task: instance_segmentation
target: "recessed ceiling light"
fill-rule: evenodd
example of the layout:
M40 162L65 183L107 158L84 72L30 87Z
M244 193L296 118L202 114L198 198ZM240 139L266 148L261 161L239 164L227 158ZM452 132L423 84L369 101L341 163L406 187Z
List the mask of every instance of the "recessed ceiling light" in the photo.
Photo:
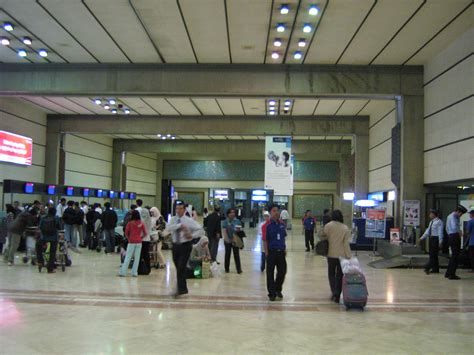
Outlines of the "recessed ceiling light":
M38 53L42 58L43 56L43 58L48 56L48 54L46 50L44 49L40 49Z
M128 109L124 109L124 113L126 114L130 114L130 110Z
M315 16L319 13L319 9L316 5L312 5L309 7L309 11L308 11L310 15Z
M312 26L309 24L305 24L303 28L303 32L308 33L310 33L312 30Z
M285 106L290 106L291 104L291 100L285 100L285 104L284 102Z
M9 39L5 37L1 37L1 44L6 46L9 45L10 45L10 41Z
M166 137L169 138L171 137L171 134L167 134Z
M278 59L279 57L279 53L277 52L273 52L271 56L273 59Z
M100 105L102 103L101 99L95 99L94 102L95 104Z
M276 28L277 30L277 32L284 32L285 30L285 25L280 23L281 24L278 24Z
M275 39L273 43L275 47L280 47L282 44L282 40L280 39Z
M23 37L22 42L26 45L31 45L32 43L32 39L29 37Z
M171 139L174 140L177 138L174 136L172 136Z
M161 134L157 134L157 137L160 138L163 136Z
M104 109L109 110L110 108L110 106L108 105L104 105Z
M298 52L294 52L294 59L297 59L298 60L302 58L302 52L296 51Z
M112 109L111 111L114 115L115 113L116 115L117 111L116 109Z
M269 111L270 116L271 115L275 115L277 113L274 111Z
M21 57L26 57L27 55L27 54L26 50L22 49L21 49L19 50L18 51L18 55Z
M161 140L166 140L168 138L165 136L160 137L163 139Z
M14 27L12 23L8 22L5 22L3 25L4 30L9 31L13 31Z
M273 100L270 100L268 101L269 105L274 106L276 103L276 101L272 99Z
M280 9L280 13L283 14L288 14L290 9L288 5L286 4L285 4L281 6Z
M306 40L304 39L300 39L298 42L298 46L301 47L305 47L306 45Z
M108 100L110 105L115 105L116 104L116 100L114 99L110 99Z

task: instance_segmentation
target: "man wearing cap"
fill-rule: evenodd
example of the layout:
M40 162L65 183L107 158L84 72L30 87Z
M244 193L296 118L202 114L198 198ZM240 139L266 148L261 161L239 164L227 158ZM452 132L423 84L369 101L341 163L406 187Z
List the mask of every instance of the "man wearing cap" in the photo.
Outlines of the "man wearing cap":
M444 229L442 220L439 217L439 212L435 209L430 209L430 218L431 220L429 226L424 233L420 239L420 241L424 240L429 237L429 260L425 267L425 272L428 276L430 273L439 273L439 265L438 258L439 248L443 241Z
M467 225L467 236L469 239L469 252L471 267L472 272L474 272L474 209L473 209L469 211L470 219Z
M460 205L447 217L446 229L448 236L448 244L451 249L451 255L445 277L451 280L458 280L460 279L456 274L461 245L461 238L460 217L467 212L466 208Z

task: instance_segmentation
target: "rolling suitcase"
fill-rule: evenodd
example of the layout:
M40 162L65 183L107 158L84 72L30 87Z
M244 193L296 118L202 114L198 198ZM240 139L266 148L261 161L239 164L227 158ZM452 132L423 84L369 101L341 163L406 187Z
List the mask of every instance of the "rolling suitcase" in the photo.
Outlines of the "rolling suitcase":
M343 279L343 301L347 311L351 308L359 308L363 310L367 303L368 297L368 293L366 283L366 279L362 273L352 273L348 274L344 274Z

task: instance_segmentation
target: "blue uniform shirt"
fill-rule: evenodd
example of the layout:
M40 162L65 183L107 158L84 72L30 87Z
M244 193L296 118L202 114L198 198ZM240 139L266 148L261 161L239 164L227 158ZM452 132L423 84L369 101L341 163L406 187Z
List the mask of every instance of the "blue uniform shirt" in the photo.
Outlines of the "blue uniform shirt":
M286 250L286 246L285 239L287 235L286 230L286 226L280 221L274 221L273 218L267 226L266 233L266 242L267 240L269 250Z
M303 222L305 230L314 230L315 228L315 221L314 217L306 217Z

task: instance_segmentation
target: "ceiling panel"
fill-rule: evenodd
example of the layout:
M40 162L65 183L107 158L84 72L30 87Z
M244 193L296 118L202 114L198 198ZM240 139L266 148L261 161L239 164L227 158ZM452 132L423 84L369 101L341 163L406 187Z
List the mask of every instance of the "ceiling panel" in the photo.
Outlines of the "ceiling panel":
M51 97L49 96L44 98L48 100L74 112L74 113L83 114L94 114L94 111L88 109L75 102L70 100L66 97Z
M367 104L369 100L364 99L362 100L355 100L349 99L344 101L344 102L337 113L337 115L355 115Z
M341 64L352 64L367 65L382 49L407 20L416 10L424 0L400 0L396 1L390 0L379 0L364 24L339 62Z
M158 54L139 21L128 1L129 0L87 0L86 3L95 15L131 60L133 62L137 62L160 63L161 61Z
M246 115L265 115L266 113L266 106L265 108L266 103L264 99L250 99L244 98L246 99L242 99L242 102L245 112Z
M106 110L101 106L94 103L91 98L85 97L68 97L68 99L83 107L84 107L88 110L98 114L108 114L112 115L112 113L108 110Z
M203 0L199 1L191 0L179 0L185 21L199 62L202 63L230 63L229 50L227 35L226 19L224 3L222 0Z
M212 98L194 98L192 99L194 103L204 115L222 115L222 112L218 105L216 100Z
M69 109L67 109L55 103L50 101L43 97L33 96L23 96L22 98L27 101L31 102L37 105L53 112L53 113L66 114L74 114L75 112Z
M395 108L395 100L371 100L358 115L366 115L370 116L370 120L371 124L375 121L387 114Z
M272 1L270 0L227 0L227 5L230 43L233 63L264 63L267 34Z
M244 113L240 99L236 98L218 98L217 101L219 104L222 110L225 115L243 115Z
M438 31L452 19L464 8L471 3L471 0L452 0L448 1L442 0L429 0L421 9L394 39L382 53L376 59L372 64L402 64L432 37Z
M86 8L81 1L48 0L40 0L41 4L66 28L101 62L129 62L128 60Z
M177 110L178 110L181 115L200 115L200 113L196 107L193 104L189 98L169 98L168 100L171 105Z
M343 102L343 100L335 99L321 99L316 109L315 114L316 115L334 115Z
M135 112L141 115L157 115L157 112L152 108L144 101L141 98L137 97L118 97L117 99L121 102L126 106L130 108Z
M136 9L146 26L149 32L151 37L154 41L162 54L166 62L181 63L195 63L196 61L186 31L176 0L130 0Z
M161 114L162 115L179 115L179 112L173 108L165 98L143 97L142 99L155 110Z
M373 4L375 0L359 0L355 1L339 0L331 0L329 2L312 44L305 59L305 63L335 64L340 56Z
M318 100L314 99L295 99L294 102L292 111L292 115L313 115L315 109L318 102Z

